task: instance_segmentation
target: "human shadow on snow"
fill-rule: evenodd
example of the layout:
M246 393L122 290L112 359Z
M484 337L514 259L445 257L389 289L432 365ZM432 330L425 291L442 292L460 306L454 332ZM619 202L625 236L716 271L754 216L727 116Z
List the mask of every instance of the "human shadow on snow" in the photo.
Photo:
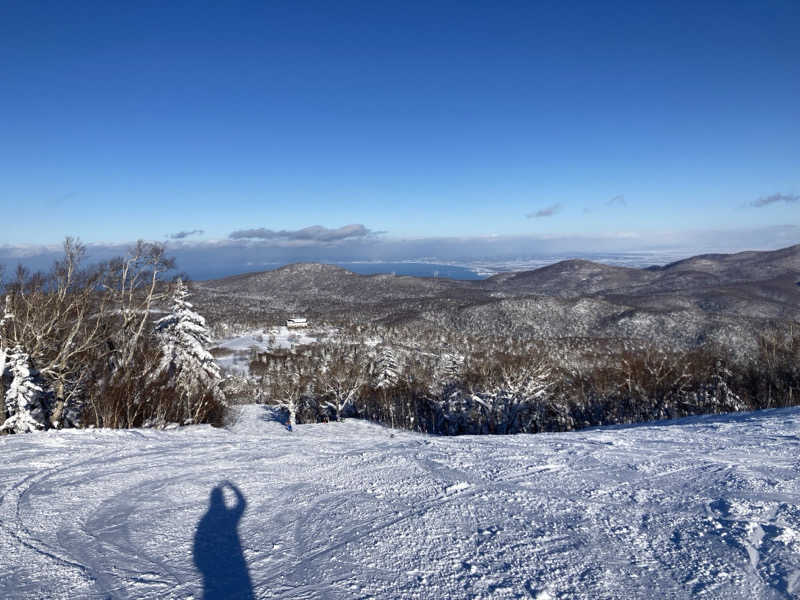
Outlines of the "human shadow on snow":
M210 493L208 510L198 523L194 538L193 553L194 564L203 576L203 600L229 599L234 600L254 600L254 593L250 576L244 557L238 532L238 524L246 508L247 503L244 496L238 488L230 482L226 481L214 487ZM233 492L235 499L234 505L230 507L226 505L223 491L226 487Z

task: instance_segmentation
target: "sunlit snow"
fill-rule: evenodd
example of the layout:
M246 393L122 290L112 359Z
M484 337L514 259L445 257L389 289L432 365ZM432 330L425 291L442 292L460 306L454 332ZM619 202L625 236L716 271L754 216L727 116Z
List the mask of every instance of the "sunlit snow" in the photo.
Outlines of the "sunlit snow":
M230 429L194 426L173 430L69 430L0 437L0 598L201 598L221 589L228 598L718 598L792 598L800 592L800 408L693 418L675 422L554 434L444 438L397 431L360 421L300 426L289 432L262 407L248 405Z

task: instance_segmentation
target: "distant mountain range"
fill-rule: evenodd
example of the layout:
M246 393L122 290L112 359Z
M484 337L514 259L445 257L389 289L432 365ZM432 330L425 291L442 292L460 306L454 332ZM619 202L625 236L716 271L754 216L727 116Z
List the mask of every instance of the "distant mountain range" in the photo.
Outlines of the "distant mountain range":
M299 263L268 271L196 283L196 292L212 305L216 318L233 320L246 314L248 320L270 320L296 313L327 321L343 318L454 328L476 335L507 335L548 338L636 338L686 347L712 340L730 346L751 343L757 333L767 327L778 328L800 322L800 244L774 251L700 255L661 266L638 268L611 266L584 260L567 260L534 270L499 274L481 281L470 281L386 275L358 275L334 265Z

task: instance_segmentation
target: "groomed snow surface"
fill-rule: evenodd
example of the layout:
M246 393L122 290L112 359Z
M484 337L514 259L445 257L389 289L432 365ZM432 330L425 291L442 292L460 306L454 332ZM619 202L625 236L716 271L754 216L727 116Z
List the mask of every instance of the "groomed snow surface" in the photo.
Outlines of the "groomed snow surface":
M290 433L261 406L247 406L230 430L196 426L175 430L78 430L0 437L0 598L625 598L798 598L800 589L800 408L697 418L662 424L598 429L560 434L443 438L400 432L360 421L300 426Z

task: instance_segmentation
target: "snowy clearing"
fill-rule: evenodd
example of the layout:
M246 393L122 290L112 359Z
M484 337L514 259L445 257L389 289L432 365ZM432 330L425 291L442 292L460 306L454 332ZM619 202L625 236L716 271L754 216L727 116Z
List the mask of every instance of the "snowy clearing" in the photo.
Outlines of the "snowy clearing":
M266 329L256 329L231 337L216 341L212 346L213 349L229 350L230 354L217 357L216 361L222 368L241 375L249 374L250 353L253 349L258 352L265 352L277 349L291 349L298 345L302 345L316 343L320 337L330 336L336 333L335 328L296 330L290 330L285 326L277 326Z
M261 407L248 405L230 431L200 425L171 431L70 430L0 437L0 598L194 598L215 597L272 598L793 598L800 590L800 409L692 418L666 424L588 430L576 433L443 438L396 431L359 421L299 426L290 434ZM226 481L232 482L221 492L212 490Z

